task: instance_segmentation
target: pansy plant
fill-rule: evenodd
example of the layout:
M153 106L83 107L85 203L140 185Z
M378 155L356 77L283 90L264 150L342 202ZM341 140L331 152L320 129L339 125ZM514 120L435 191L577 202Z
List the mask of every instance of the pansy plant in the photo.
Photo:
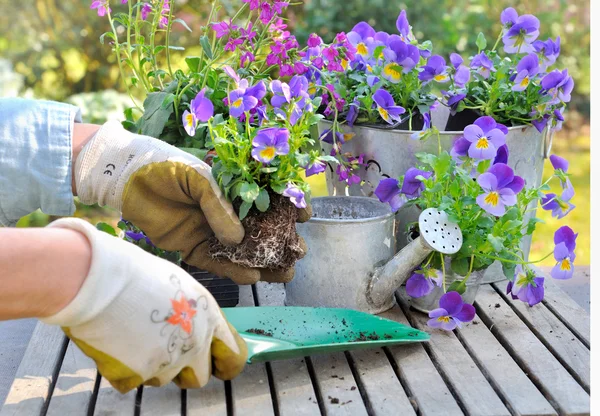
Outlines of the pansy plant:
M540 40L540 22L534 15L519 15L514 8L510 7L501 12L502 29L492 49L486 49L488 43L481 32L477 38L478 53L470 59L469 67L470 73L456 67L455 63L464 59L455 53L450 56L456 70L450 72L451 82L443 89L444 103L449 106L453 115L465 111L473 111L480 115L493 116L495 120L508 126L532 124L541 132L548 126L551 130L560 130L563 119L562 113L570 99L574 85L573 80L566 70L551 69L560 53L560 38Z
M458 253L448 256L433 252L407 281L406 289L409 296L420 297L428 295L437 286L443 288L445 294L439 308L431 313L429 323L436 328L452 329L472 315L464 310L459 296L466 290L466 284L473 271L485 269L497 260L501 262L504 273L509 280L507 291L511 296L532 306L540 302L544 295L543 280L530 265L553 255L556 263L550 274L554 279L567 279L572 276L577 234L567 226L561 227L554 236L555 249L541 260L526 261L520 244L524 237L533 233L539 220L529 214L539 202L543 209L552 211L554 216L561 218L574 208L570 201L575 192L569 178L567 160L553 154L550 159L555 170L551 178L538 188L526 187L523 179L509 166L510 150L505 143L507 128L489 116L483 116L464 129L462 136L456 138L451 152L442 151L438 132L434 131L429 137L438 136L438 154L422 153L417 154L418 163L399 178L386 178L381 180L374 193L381 201L388 203L394 212L405 206L415 206L420 209L435 208L445 211L449 220L459 225L465 239ZM464 278L447 286L444 266L449 259L452 272ZM547 193L550 181L559 181L563 189L561 195Z

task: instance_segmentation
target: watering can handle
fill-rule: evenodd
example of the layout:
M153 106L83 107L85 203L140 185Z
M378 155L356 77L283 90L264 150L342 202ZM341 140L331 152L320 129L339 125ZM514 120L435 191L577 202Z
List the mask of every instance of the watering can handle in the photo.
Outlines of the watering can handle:
M544 131L543 136L543 155L544 159L549 158L552 147L554 134L554 131L548 128L547 127Z

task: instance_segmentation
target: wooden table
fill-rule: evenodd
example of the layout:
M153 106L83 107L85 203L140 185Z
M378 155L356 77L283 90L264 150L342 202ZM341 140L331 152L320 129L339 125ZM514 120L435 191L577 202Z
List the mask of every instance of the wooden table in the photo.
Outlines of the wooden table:
M173 383L161 388L143 387L122 396L99 376L93 362L88 358L55 327L38 323L0 416L61 415L261 415L463 415L581 415L590 413L590 316L546 278L546 300L532 308L520 302L509 300L504 293L506 282L482 286L476 302L477 316L473 322L449 333L431 329L431 340L427 343L249 365L239 377L229 383L213 379L204 389L181 391ZM240 306L284 305L284 285L259 283L254 287L242 287ZM426 330L427 316L410 309L402 294L397 293L399 304L382 316Z

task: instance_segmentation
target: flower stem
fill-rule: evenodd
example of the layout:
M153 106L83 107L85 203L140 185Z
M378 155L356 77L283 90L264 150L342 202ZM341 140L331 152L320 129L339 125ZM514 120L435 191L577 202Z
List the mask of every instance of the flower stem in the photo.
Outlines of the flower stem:
M503 31L501 31L493 48L492 47L492 52L495 51L499 43L502 38L502 35Z
M167 66L168 66L169 75L173 78L173 73L171 65L170 52L169 43L172 24L172 10L174 5L171 2L169 9L168 20L167 24L165 41L166 51ZM167 1L169 0L165 0L163 1Z
M445 294L446 292L446 281L445 279L446 275L445 270L444 257L443 253L440 253L441 260L442 274L443 290Z
M526 261L528 262L522 261L517 261L500 258L495 256L491 256L481 253L477 254L479 255L490 259L498 260L502 262L515 264L519 264L523 265L530 264L538 263L544 260L553 254L553 252L550 252L549 254L542 258L538 260L534 261Z

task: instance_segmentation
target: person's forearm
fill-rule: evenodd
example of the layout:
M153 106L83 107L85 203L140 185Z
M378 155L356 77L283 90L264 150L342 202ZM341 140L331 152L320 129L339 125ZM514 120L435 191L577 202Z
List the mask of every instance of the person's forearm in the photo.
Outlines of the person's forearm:
M92 124L74 123L73 131L72 148L72 191L74 196L77 196L77 191L75 181L75 167L77 158L82 148L86 145L88 141L92 139L97 132L101 126Z
M88 274L91 262L91 249L88 239L82 234L74 230L45 228L39 229L0 229L0 320L36 317L41 318L53 315L63 309L76 295Z

